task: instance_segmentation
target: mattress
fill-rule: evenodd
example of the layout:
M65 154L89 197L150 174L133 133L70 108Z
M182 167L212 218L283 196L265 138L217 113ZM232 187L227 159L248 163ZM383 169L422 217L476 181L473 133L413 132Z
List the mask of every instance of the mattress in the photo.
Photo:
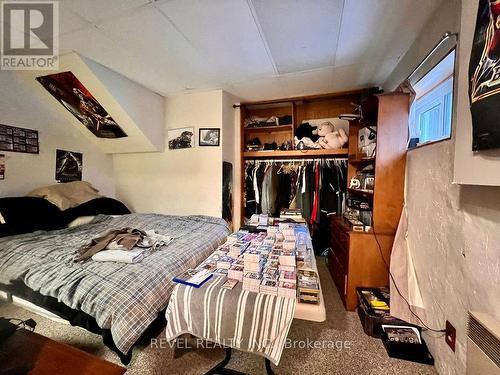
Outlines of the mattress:
M118 217L99 215L88 224L50 232L40 231L22 235L0 238L0 284L10 286L21 284L35 294L57 302L94 319L99 328L110 332L113 343L120 352L126 354L166 307L174 284L171 279L181 271L196 266L222 243L229 232L228 226L223 219L204 216L176 216L152 214L131 214ZM131 227L146 230L155 229L158 233L174 237L172 243L149 255L138 264L123 264L111 262L95 262L91 260L81 264L73 262L74 253L78 248L107 230Z

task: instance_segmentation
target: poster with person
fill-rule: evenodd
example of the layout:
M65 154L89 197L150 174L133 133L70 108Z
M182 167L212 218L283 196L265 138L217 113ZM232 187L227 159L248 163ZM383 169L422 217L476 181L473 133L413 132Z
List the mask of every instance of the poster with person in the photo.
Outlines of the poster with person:
M35 78L44 88L72 114L90 131L98 138L118 138L127 137L127 135L95 98L75 76L71 71L64 72Z
M82 181L83 157L82 153L75 152L57 149L56 152L56 170L55 179L59 182Z
M496 148L500 148L500 116L498 116L498 108L500 108L500 0L480 0L469 66L469 73L470 85L469 89L472 119L473 137L472 151L476 151Z

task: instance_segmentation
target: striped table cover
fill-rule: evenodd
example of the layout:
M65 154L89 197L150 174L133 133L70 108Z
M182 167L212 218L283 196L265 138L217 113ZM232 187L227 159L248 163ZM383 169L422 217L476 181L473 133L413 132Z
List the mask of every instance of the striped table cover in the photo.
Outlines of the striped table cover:
M264 356L278 366L295 311L296 299L273 296L241 290L241 281L231 290L221 288L225 281L226 277L214 277L198 289L181 284L177 284L172 294L166 312L167 325L166 330L166 339L170 341L183 334L190 334L207 341Z

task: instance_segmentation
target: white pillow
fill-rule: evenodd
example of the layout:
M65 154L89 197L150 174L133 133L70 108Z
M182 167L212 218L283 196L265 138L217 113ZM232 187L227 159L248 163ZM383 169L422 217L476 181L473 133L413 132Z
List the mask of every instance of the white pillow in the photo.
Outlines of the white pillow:
M96 216L82 216L75 219L68 224L68 228L70 228L86 224L90 223L95 217Z

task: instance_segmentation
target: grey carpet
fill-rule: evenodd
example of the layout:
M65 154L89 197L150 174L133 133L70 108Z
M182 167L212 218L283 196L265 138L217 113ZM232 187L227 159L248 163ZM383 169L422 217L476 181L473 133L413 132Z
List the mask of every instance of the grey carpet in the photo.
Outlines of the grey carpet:
M305 339L334 342L350 342L350 348L338 351L331 348L310 349L297 347L285 349L279 367L272 366L276 374L350 374L365 375L410 374L436 374L434 367L389 358L380 340L365 335L356 313L345 311L333 282L323 261L318 258L318 267L321 279L327 314L326 322L318 323L296 320L292 323L289 337L292 341ZM224 358L224 351L219 348L199 348L191 350L177 350L178 357L174 360L174 350L167 345L163 347L145 347L135 349L133 359L127 371L128 375L143 374L203 374ZM0 302L0 316L23 319L34 318L37 322L36 332L56 340L73 346L112 362L119 363L117 356L103 345L100 337L79 328L57 323L16 306ZM265 374L263 358L250 354L241 352L234 352L229 367L251 374Z

